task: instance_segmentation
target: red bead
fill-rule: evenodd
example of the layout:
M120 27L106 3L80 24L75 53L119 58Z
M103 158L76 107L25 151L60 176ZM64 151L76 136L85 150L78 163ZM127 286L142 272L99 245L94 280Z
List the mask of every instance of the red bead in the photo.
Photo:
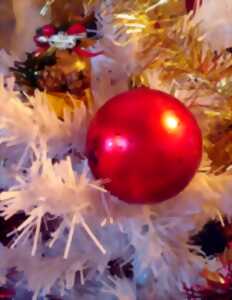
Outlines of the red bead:
M50 37L56 33L56 30L54 26L49 24L42 27L42 35L46 37Z
M91 170L96 178L106 179L105 186L112 194L129 203L143 204L147 203L151 204L166 200L176 195L183 190L193 177L200 163L202 154L202 141L201 132L194 117L183 104L168 94L146 88L138 88L119 95L108 101L96 114L90 125L87 138L86 152Z
M67 31L68 34L70 35L74 35L86 32L86 31L85 27L81 24L80 23L76 23L76 24L71 25Z

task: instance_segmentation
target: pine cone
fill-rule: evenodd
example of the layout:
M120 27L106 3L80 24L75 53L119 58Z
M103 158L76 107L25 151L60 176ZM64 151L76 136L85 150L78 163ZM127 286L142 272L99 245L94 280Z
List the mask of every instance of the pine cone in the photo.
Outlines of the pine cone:
M21 62L17 60L14 64L14 67L10 68L10 69L13 73L16 79L17 84L20 86L21 90L23 90L28 94L33 94L34 90L37 88L39 88L38 84L38 80L45 69L46 68L50 68L56 64L56 59L55 52L54 52L38 56L33 53L27 53L26 58L26 60ZM39 89L43 89L42 87Z
M90 87L90 83L89 80L82 71L76 72L75 71L67 75L66 76L66 81L68 89L68 91L72 94L77 95L75 96L80 96L84 95L85 90Z
M67 91L67 88L65 75L63 71L60 67L55 65L55 66L50 67L50 66L47 67L41 72L40 77L38 80L38 85L41 90L44 90L52 92L63 92Z

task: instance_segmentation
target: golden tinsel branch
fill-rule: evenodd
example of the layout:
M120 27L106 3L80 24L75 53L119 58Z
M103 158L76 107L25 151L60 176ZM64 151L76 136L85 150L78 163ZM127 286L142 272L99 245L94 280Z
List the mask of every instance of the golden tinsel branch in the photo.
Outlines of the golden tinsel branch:
M210 91L212 93L217 93L223 96L227 97L232 95L232 54L226 51L219 53L214 52L206 45L202 39L197 26L192 26L190 18L187 16L179 18L173 25L165 29L161 28L161 37L157 40L153 38L157 34L155 28L150 36L152 38L148 48L146 41L145 39L143 52L139 54L141 57L149 54L151 61L141 73L140 76L145 76L146 71L149 70L159 71L159 78L170 85L174 80L179 88L188 90L190 89L203 88Z
M114 29L114 43L118 45L124 46L132 41L147 37L150 38L154 34L160 38L162 37L162 33L159 29L154 32L154 28L158 29L160 27L160 23L164 24L164 27L170 26L177 17L184 14L185 10L183 0L137 0L133 1L123 0L117 0L110 3L103 3L99 9L99 14L103 21L103 26L108 24L109 22Z

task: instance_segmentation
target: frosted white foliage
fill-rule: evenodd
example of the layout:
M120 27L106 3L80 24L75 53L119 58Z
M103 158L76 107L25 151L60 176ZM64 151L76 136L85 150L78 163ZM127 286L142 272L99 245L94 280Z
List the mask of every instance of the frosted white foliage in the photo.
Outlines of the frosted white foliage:
M0 246L0 251L1 257L5 257L0 262L1 275L5 273L6 275L8 268L17 268L17 272L22 272L25 274L27 281L27 289L35 294L34 295L33 299L37 299L38 295L45 296L51 293L52 289L56 285L60 291L62 289L64 294L65 289L70 289L73 287L75 280L75 275L77 271L82 271L85 266L85 262L82 257L78 255L74 255L70 258L66 260L63 260L59 257L44 257L38 256L32 257L30 254L30 248L28 244L23 247L21 246L16 249L8 249L4 247ZM2 284L5 282L0 278Z
M136 300L136 287L134 283L126 279L112 279L111 277L110 282L106 283L105 281L102 291L103 292L111 294L117 297L117 299L122 300Z
M95 110L101 106L108 100L114 96L118 94L127 90L128 88L128 83L129 79L128 75L124 69L118 66L118 62L114 61L113 59L106 56L100 55L102 56L98 56L92 60L92 82L91 82L94 95L95 105ZM98 47L102 47L101 43Z
M0 194L0 208L2 216L7 220L14 215L22 211L26 212L27 218L15 231L18 235L11 246L13 249L18 243L23 241L29 237L31 232L35 229L31 255L35 255L40 239L40 234L43 217L46 222L46 215L50 215L60 219L57 230L54 232L52 240L50 242L50 248L62 234L65 229L69 227L69 233L64 251L64 257L67 258L69 253L76 224L81 224L86 231L100 250L105 254L105 249L93 234L85 221L84 215L87 210L89 215L94 206L94 199L98 199L99 195L99 191L104 191L96 182L87 177L88 171L86 163L84 161L83 172L79 175L73 171L70 157L58 164L53 165L49 159L44 158L42 161L35 161L31 167L27 176L23 175L18 175L16 179L17 183L7 191Z
M34 124L32 118L33 111L19 99L19 93L13 91L14 85L14 79L8 79L6 83L7 87L4 87L4 81L2 77L0 79L0 95L1 93L0 102L1 111L0 126L0 145L5 145L11 148L13 153L4 153L0 156L4 159L8 158L14 160L16 152L18 156L22 157L24 152L32 146L34 138L33 137L34 132L33 131ZM17 153L20 147L21 153ZM17 148L15 152L14 149Z
M220 218L220 212L230 214L229 206L223 207L222 203L226 203L228 196L231 192L231 176L227 175L217 176L209 176L205 174L198 174L186 190L177 197L165 203L151 207L144 207L134 211L131 217L131 212L127 212L125 207L121 208L128 213L128 219L124 218L121 222L122 231L130 236L130 244L134 246L135 251L134 256L135 268L137 275L141 274L149 268L155 280L154 284L155 294L159 299L165 299L168 295L174 299L178 299L183 296L183 283L190 287L196 284L203 283L203 279L198 275L207 263L211 269L211 262L195 253L190 251L191 247L187 244L191 234L197 233L209 218ZM124 213L117 213L122 216ZM199 252L199 249L194 249Z
M2 158L8 160L13 163L18 163L18 167L30 163L34 154L37 158L40 154L40 151L46 150L50 158L61 158L70 151L74 150L78 152L83 152L84 146L84 137L86 132L87 116L85 107L82 105L72 113L67 111L64 112L63 120L60 120L55 113L49 107L46 99L46 95L37 91L34 97L28 97L27 101L22 101L20 94L13 91L14 83L13 79L8 79L5 88L3 77L0 80L0 91L1 95L0 100L1 111L0 126L0 146L4 144L7 148L0 150Z
M232 46L232 4L231 0L222 0L218 1L212 0L203 0L203 4L199 7L195 15L193 20L195 24L199 24L203 35L206 41L210 44L213 49L218 50L225 49Z
M36 124L37 138L41 140L41 145L46 144L48 148L48 152L50 157L57 157L59 158L71 150L75 150L82 153L84 149L84 139L87 128L87 116L86 109L84 105L80 105L80 107L72 112L65 110L64 113L63 120L60 120L52 109L48 106L46 98L46 94L41 93L37 91L35 94L35 97L29 97L29 102L33 109L33 120Z
M232 216L231 198L232 190L232 175L230 171L219 176L199 172L185 190L176 197L163 203L151 206L129 205L112 196L102 186L102 182L95 180L90 171L84 153L89 117L85 107L81 106L71 113L65 109L62 120L49 108L45 94L38 92L32 97L22 96L19 91L15 91L14 79L0 78L0 191L0 215L7 220L23 211L26 217L7 235L12 239L7 247L0 246L0 284L6 284L9 270L15 269L18 274L18 285L32 292L33 300L45 298L48 293L62 295L63 299L100 300L151 300L184 299L184 284L189 287L205 283L200 274L206 265L213 272L221 267L218 261L205 258L197 247L189 245L190 237L198 232L209 219L217 219L222 222L222 215ZM104 36L98 45L106 54L92 59L92 87L95 101L94 111L113 96L128 88L128 78L138 70L143 62L136 59L139 48L139 34L129 41L125 28L115 29L110 11L115 1L103 1L97 11ZM200 24L205 40L211 44L215 50L231 46L231 17L232 5L230 0L217 1L213 0L205 0L194 16L193 22ZM20 45L16 50L17 53L25 52L35 27L46 21L37 15L38 9L34 1L13 1L16 17L16 36L21 36ZM110 272L108 263L119 259L120 269L130 262L134 272L133 279L115 276ZM150 86L169 92L173 88L158 81L158 73L150 73L149 78ZM0 52L0 71L6 74L8 66L12 66L12 58L4 52ZM36 17L28 32L25 29L28 14ZM206 156L201 169L207 170L208 160ZM186 99L190 96L185 91L177 98ZM207 126L207 121L199 119L202 127ZM210 98L206 101L215 101L214 97Z

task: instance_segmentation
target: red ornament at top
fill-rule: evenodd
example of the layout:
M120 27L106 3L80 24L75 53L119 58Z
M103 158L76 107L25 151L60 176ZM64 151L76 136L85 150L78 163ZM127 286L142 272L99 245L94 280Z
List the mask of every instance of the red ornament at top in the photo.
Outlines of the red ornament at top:
M54 26L50 24L46 24L48 25L44 25L41 30L43 35L47 37L50 37L56 33L56 30Z
M194 175L200 163L202 154L202 141L201 132L194 117L184 105L173 97L165 93L147 88L139 88L121 94L113 98L100 108L90 125L87 138L86 152L91 170L96 178L106 179L105 187L113 194L128 203L145 204L152 204L166 200L176 195L185 188Z
M81 24L79 23L77 23L72 25L68 28L67 33L67 34L72 35L83 33L87 32L86 31L86 28Z

